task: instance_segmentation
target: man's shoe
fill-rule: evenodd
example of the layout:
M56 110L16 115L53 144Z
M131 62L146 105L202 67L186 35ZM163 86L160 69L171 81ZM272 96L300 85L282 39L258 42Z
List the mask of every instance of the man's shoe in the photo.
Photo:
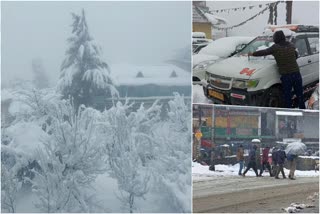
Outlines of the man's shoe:
M293 180L297 180L295 178L291 177L288 179Z
M286 179L288 177L283 177L283 179Z
M275 177L275 179L279 179L279 177Z
M242 174L243 177L245 177L245 174Z

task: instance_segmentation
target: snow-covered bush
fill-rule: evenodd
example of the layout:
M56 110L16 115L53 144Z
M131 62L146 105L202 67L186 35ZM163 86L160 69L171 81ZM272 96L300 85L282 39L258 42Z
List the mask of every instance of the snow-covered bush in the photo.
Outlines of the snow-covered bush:
M160 113L161 107L156 102L149 108L144 108L143 105L135 112L130 112L129 110L132 105L128 105L128 103L122 104L119 101L116 106L104 112L103 120L106 121L106 131L107 135L106 142L106 151L108 155L108 161L110 168L110 175L117 180L120 193L118 196L127 209L126 211L134 212L136 209L135 202L136 198L142 198L149 191L150 169L150 159L153 158L153 139L151 131L156 123L160 118Z
M19 190L21 187L21 182L19 182L17 177L12 169L9 169L4 165L2 163L1 168L1 212L9 212L14 213L16 210L16 204L17 194Z
M89 32L84 10L83 9L81 15L79 15L72 13L73 20L72 29L72 36L68 38L69 47L66 51L66 56L61 66L61 70L60 79L58 85L59 90L63 95L65 99L71 97L74 99L75 107L77 108L82 104L89 106L94 106L94 96L113 97L118 97L118 92L114 85L113 81L110 75L110 69L108 65L101 57L101 49L94 41Z
M157 142L155 154L156 154L153 164L153 174L155 185L153 186L161 197L162 202L165 206L170 207L170 212L191 212L191 159L190 161L191 148L190 144L191 140L191 112L190 107L187 106L184 101L184 97L174 93L175 97L174 100L169 101L168 120L157 125L154 132L154 136Z
M34 189L39 197L39 201L36 205L41 211L48 212L92 212L94 209L94 201L89 193L90 185L95 179L97 175L106 172L105 156L102 151L102 140L99 126L96 122L96 116L99 112L90 108L81 108L77 112L69 101L59 101L49 113L52 119L50 127L51 134L43 139L44 149L38 151L38 156L39 164L41 168L40 172L36 172L37 175L34 181Z

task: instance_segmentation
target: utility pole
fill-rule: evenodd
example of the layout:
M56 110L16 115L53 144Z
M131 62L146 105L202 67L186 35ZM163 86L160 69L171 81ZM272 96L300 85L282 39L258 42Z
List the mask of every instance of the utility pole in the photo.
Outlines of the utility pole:
M290 1L286 1L286 20L287 24L292 24L292 3L294 2Z

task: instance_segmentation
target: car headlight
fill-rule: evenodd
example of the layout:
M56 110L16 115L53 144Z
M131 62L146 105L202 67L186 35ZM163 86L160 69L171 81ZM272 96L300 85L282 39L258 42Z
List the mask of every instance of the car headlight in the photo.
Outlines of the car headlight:
M209 61L204 61L196 65L195 65L193 69L198 70L205 70L208 66L209 65L216 62L216 60L207 60Z
M233 87L236 88L244 89L249 88L254 88L258 85L259 81L260 80L254 79L256 80L234 80L232 84Z

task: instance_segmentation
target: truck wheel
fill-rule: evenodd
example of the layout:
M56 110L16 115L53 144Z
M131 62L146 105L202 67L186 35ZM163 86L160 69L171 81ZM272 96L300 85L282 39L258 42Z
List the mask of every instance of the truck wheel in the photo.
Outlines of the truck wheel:
M282 96L281 87L277 86L273 86L275 87L272 87L265 92L263 101L262 102L264 107L283 107L283 100Z

